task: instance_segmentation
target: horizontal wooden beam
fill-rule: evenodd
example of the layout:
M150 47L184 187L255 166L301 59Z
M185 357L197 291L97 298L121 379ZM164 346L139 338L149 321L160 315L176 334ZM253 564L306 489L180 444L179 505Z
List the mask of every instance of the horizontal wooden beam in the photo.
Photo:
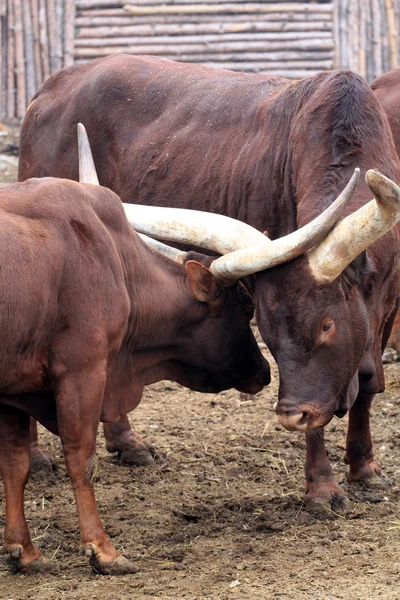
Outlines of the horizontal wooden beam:
M252 4L248 3L236 4L231 3L227 4L223 3L214 4L193 4L175 5L163 4L143 6L131 5L126 3L123 8L135 15L146 14L186 14L225 13L229 14L238 13L267 13L276 12L277 4L266 4L256 3ZM332 12L332 4L317 4L283 3L278 6L283 10L296 12ZM78 0L78 6L89 0Z

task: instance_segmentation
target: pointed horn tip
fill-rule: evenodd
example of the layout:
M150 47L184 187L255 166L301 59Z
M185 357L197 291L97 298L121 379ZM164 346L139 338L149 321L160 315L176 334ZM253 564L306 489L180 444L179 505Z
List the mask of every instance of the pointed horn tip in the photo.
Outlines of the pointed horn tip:
M386 202L400 206L400 188L390 179L374 169L371 169L366 172L365 179L374 196L378 202Z
M358 183L360 176L360 172L361 172L359 167L354 168L354 172L349 181L348 185L353 189Z

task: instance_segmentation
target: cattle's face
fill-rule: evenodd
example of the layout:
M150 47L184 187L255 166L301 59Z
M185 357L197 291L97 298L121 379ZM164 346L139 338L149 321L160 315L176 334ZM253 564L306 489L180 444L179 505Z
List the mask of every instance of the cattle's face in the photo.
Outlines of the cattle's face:
M309 271L306 258L302 257L285 265L260 274L256 282L257 318L261 333L278 365L280 378L279 397L277 411L280 422L289 430L311 430L326 425L334 415L343 416L355 401L361 382L366 392L374 374L374 361L370 360L373 338L371 333L366 304L357 286L343 275L331 283L318 284Z
M186 265L188 286L190 293L190 307L188 311L188 321L183 322L179 332L180 362L184 364L186 380L181 383L199 391L216 393L233 387L244 392L254 394L270 383L270 371L269 366L259 349L250 326L250 322L254 311L251 297L241 283L225 289L213 276L208 269L196 261L189 261Z

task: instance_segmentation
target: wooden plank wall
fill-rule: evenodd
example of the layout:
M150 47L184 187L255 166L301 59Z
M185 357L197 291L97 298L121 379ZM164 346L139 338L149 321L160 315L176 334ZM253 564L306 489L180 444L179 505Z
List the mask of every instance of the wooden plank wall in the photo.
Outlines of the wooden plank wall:
M400 52L400 0L334 0L334 36L336 52L335 57L335 68L348 68L357 72L369 81L371 81L381 74L399 66Z
M74 0L0 0L0 119L22 118L32 96L45 79L52 73L65 66L72 65L74 61L74 30L75 8Z
M187 62L196 62L228 69L267 73L291 77L300 77L333 67L334 52L333 33L333 7L331 2L278 1L248 2L241 0L206 0L198 4L193 0L135 0L76 0L75 61L81 62L97 57L124 52L139 54L150 54Z
M0 0L0 119L22 117L33 94L48 76L62 67L110 54L124 52L156 55L182 61L196 62L219 67L291 77L301 77L329 68L351 68L370 80L400 64L400 0L260 0L256 2L241 0L136 0Z

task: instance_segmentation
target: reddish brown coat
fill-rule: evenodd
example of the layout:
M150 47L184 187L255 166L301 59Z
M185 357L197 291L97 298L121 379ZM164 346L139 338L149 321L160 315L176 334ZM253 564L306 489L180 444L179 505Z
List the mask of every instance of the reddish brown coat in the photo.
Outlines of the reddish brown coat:
M400 157L400 67L377 78L371 85L371 87L384 109L388 118L398 156ZM387 345L396 351L398 360L400 360L400 314L398 313L394 322L392 331Z
M0 470L6 490L6 513L5 546L23 571L41 567L41 553L33 547L23 513L23 492L29 472L29 415L33 416L54 433L60 435L78 510L82 540L95 568L102 572L131 571L132 567L108 542L97 512L91 481L98 421L114 422L137 405L145 385L167 377L199 391L216 392L233 386L253 394L269 383L269 368L259 350L249 325L252 312L251 298L241 284L224 289L201 262L190 260L183 266L166 259L146 246L128 224L119 198L109 189L46 177L0 187L0 326L2 341L0 352Z

